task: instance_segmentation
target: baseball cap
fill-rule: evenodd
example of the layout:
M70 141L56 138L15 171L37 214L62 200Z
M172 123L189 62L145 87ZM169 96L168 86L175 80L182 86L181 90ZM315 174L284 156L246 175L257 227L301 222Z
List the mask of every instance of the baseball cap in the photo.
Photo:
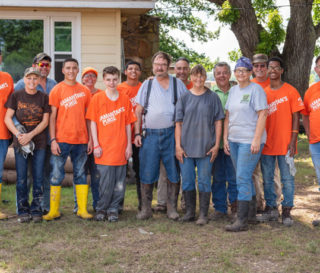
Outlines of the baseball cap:
M252 63L254 64L257 63L267 63L268 61L268 56L265 54L255 54L253 57Z
M27 75L34 74L40 76L41 76L40 72L37 68L33 67L28 67L30 68L26 68L24 74L24 76L29 76Z
M90 72L94 73L96 76L97 78L98 76L98 71L92 67L87 67L83 69L81 78L83 78L84 75Z
M48 54L41 52L43 53L38 53L35 57L33 61L34 64L39 62L45 59L46 60L48 60L51 64L52 60L51 58Z

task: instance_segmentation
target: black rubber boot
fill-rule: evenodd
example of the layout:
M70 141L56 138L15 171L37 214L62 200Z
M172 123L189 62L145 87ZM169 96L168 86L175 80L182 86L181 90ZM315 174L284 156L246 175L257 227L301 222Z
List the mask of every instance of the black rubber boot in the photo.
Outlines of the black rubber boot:
M191 190L193 191L183 191L183 194L185 202L186 211L185 215L181 218L181 221L186 222L190 221L194 221L195 219L196 201L196 190Z
M254 224L252 225L258 224L257 218L256 217L257 209L256 196L252 196L252 199L249 204L248 222L250 224Z
M199 198L200 210L199 217L196 223L198 225L204 225L208 223L208 211L210 202L210 198L211 192L199 192Z
M142 203L141 198L142 200L141 195L141 185L140 180L136 180L136 188L138 200L138 210L141 211Z
M249 230L248 229L248 223L249 205L250 201L238 201L237 216L237 217L236 221L232 224L225 227L226 231L236 232Z
M153 190L154 184L145 184L141 183L141 202L142 208L141 206L141 211L139 211L136 217L139 220L146 220L152 217L152 211L151 206L153 195Z
M180 187L180 182L176 183L172 183L171 181L167 180L167 217L172 220L177 220L179 219L179 215L177 212L177 204Z

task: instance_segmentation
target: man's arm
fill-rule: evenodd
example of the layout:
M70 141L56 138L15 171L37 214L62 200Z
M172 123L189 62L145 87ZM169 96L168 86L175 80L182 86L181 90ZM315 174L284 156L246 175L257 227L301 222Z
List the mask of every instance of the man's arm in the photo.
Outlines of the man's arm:
M136 147L141 147L142 143L141 136L141 132L140 132L142 120L142 114L144 107L139 104L138 103L135 112L137 119L137 120L134 125L134 130L135 134L134 143Z
M251 144L251 153L254 154L258 153L260 149L261 142L261 138L265 129L266 121L268 113L266 109L265 110L261 110L257 112L258 116L255 133L253 140Z
M98 140L97 131L97 127L96 122L92 121L91 120L90 125L91 133L93 145L93 152L95 157L100 158L102 154L102 148L101 148Z
M310 126L309 119L309 115L302 115L303 125L305 129L306 134L309 139L310 136Z
M299 112L296 112L292 114L292 127L291 140L289 144L288 149L290 152L290 156L293 157L296 151L296 147L297 139L299 131Z
M87 154L91 154L93 150L92 142L92 138L91 129L90 131L91 124L90 120L86 120L86 123L88 135L88 141Z
M224 122L224 128L223 132L224 132L223 136L224 150L225 154L230 155L230 150L228 140L228 136L229 120L229 112L230 111L226 110Z
M182 126L182 122L176 122L175 130L175 134L176 152L176 158L177 158L179 162L183 163L183 157L187 157L187 156L185 152L181 146L181 136Z
M126 130L127 140L127 144L125 154L126 160L129 160L132 155L132 151L131 134L131 124L127 124L129 125L126 125Z
M220 142L222 131L222 120L216 120L214 125L215 127L216 140L215 145L211 148L207 154L207 155L211 154L210 162L213 162L217 156L219 151Z
M52 154L59 156L61 152L60 148L55 138L55 131L57 114L58 108L52 105L51 106L51 112L49 120L49 127L51 150Z

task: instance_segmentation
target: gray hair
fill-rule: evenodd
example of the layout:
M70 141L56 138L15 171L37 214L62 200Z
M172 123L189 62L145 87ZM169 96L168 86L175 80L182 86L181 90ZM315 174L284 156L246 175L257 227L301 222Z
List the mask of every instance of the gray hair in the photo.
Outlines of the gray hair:
M231 74L231 69L230 65L226 62L220 62L216 63L213 69L213 74L214 74L217 67L227 67L229 73Z

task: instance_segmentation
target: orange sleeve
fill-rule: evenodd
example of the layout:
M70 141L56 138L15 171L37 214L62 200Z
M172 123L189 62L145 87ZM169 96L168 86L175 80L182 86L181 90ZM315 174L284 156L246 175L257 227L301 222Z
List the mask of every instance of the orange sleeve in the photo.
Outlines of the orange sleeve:
M310 113L309 104L310 94L311 92L310 91L312 90L308 89L305 94L304 97L304 106L305 106L304 110L303 110L300 112L304 115L309 115Z
M60 104L60 101L58 93L59 91L59 87L57 86L55 86L51 91L49 95L49 105L56 106L54 107L59 108Z
M127 96L125 97L126 101L126 105L127 105L126 109L128 109L126 113L126 125L130 124L136 121L137 119L133 111L132 105L130 101Z
M293 87L290 93L290 101L292 112L292 113L299 112L305 108L304 105L304 104L298 91L294 88Z
M92 98L87 109L86 115L86 119L91 120L97 122L96 119L96 113L98 112L94 110L97 109L96 105L96 101L97 101L94 96L93 100Z

